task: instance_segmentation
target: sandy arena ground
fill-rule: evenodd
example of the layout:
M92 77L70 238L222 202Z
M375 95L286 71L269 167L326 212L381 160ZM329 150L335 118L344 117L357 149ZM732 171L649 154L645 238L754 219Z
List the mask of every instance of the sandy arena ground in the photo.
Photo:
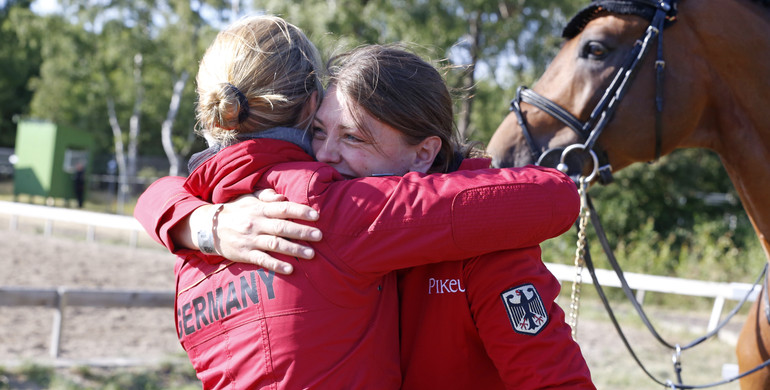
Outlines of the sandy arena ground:
M35 231L26 231L22 226L20 231L0 230L6 253L0 257L0 286L16 286L46 288L59 286L116 289L172 290L174 257L166 252L157 244L146 244L132 250L126 242L111 244L85 242L85 234L77 237L45 236ZM68 361L117 362L157 361L169 358L186 358L175 336L173 308L118 308L112 309L81 307L72 307L65 310L60 348L60 363ZM10 307L2 306L0 314L0 365L12 365L22 361L48 361L55 310L39 307Z

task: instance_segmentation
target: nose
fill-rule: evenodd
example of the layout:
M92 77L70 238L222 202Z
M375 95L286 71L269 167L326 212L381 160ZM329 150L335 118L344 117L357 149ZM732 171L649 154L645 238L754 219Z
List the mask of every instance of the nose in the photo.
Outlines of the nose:
M341 156L339 152L339 148L333 140L329 139L330 137L320 143L320 145L316 151L316 159L320 162L331 164L339 163L341 160Z

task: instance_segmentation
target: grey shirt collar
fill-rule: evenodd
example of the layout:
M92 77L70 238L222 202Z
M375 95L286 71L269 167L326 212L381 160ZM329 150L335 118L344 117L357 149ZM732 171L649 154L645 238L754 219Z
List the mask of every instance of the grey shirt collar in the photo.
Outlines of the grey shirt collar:
M284 127L276 127L260 132L243 134L239 135L236 142L240 142L251 139L272 139L290 142L300 147L309 155L315 159L312 147L312 137L310 132L296 128ZM226 147L219 143L215 143L208 148L192 155L188 163L188 171L191 172L201 164Z

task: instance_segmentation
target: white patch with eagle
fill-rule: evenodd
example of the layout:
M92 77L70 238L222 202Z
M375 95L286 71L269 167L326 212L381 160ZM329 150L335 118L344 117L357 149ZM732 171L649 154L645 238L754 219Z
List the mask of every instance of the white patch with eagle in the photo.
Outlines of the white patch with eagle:
M531 284L526 284L512 288L502 293L501 297L508 314L513 329L518 333L532 335L538 334L547 324L549 319L541 298L535 287Z

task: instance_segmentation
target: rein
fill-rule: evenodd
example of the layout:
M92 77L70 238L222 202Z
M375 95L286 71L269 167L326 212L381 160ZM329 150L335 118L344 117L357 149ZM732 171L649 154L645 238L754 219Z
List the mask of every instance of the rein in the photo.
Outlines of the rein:
M683 346L679 344L670 343L662 338L650 321L640 304L636 299L612 250L593 204L587 192L582 195L592 224L610 264L619 280L624 293L653 337L663 345L675 351L672 357L678 384L669 380L664 382L652 375L640 360L629 343L616 318L602 287L598 281L588 245L586 244L582 254L585 261L585 265L588 270L595 288L619 336L634 360L650 379L661 385L674 389L697 389L708 388L729 383L751 374L770 365L770 358L754 368L728 379L703 385L686 385L682 383L681 374L682 368L680 358L683 351L694 347L714 336L730 321L746 302L753 291L760 282L764 281L761 295L765 301L765 308L770 307L770 297L767 293L766 289L768 278L768 265L766 264L759 276L755 279L753 286L730 312L713 330ZM581 228L585 228L585 222L578 225L578 235L586 233Z
M633 9L627 12L643 16L654 10L652 19L642 38L636 41L633 48L617 71L612 82L604 92L602 97L593 110L587 121L582 122L561 106L530 89L523 86L518 88L516 97L511 103L511 109L516 115L518 123L529 147L533 160L537 165L552 166L556 155L559 154L559 169L566 173L569 167L565 162L569 153L574 150L582 150L592 155L601 165L594 169L599 175L599 180L603 185L612 182L611 166L604 151L598 149L595 143L616 111L618 102L623 98L640 68L640 65L651 47L650 43L656 36L658 39L656 69L655 123L656 128L655 159L661 157L662 141L663 77L665 66L662 47L662 32L667 22L673 22L675 17L676 0L663 0L656 2L641 0L629 0L623 3ZM554 117L575 132L583 143L574 149L552 148L541 153L538 149L523 117L520 106L521 102L530 104ZM586 20L606 7L611 9L621 3L615 2L596 3L579 14L584 27ZM567 28L574 30L575 18Z

